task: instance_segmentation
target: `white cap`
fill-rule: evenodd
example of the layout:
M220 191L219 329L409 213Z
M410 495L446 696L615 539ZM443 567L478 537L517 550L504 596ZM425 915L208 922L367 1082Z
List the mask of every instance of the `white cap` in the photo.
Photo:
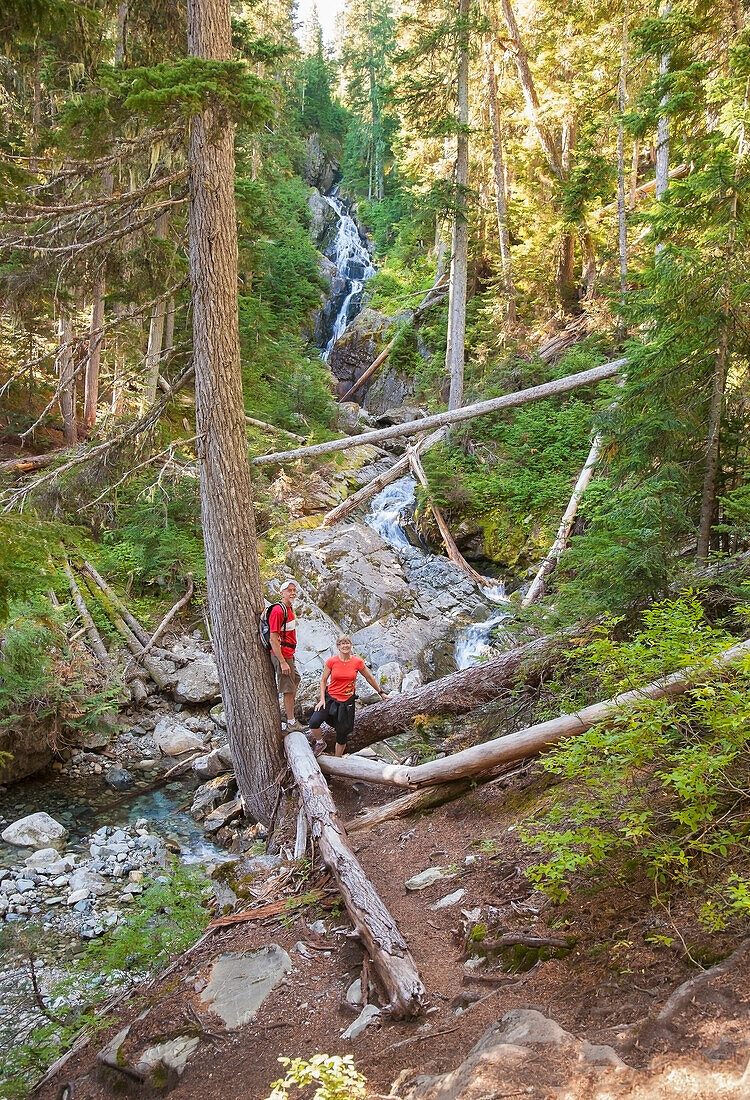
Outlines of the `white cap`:
M281 584L279 589L279 593L283 594L288 587L292 585L297 587L297 582L292 578L286 578Z

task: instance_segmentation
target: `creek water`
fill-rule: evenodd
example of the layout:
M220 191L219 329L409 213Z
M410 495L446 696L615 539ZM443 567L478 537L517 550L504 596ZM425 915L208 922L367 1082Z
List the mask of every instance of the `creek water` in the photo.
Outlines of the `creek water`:
M403 558L430 555L425 547L413 545L418 536L413 521L416 489L416 480L408 475L393 482L373 498L369 511L364 517L364 521ZM464 669L495 656L509 647L504 642L501 626L511 618L504 583L496 582L483 587L482 591L488 602L497 607L485 620L471 624L457 635L455 643L455 660L457 669Z
M198 782L194 777L172 781L153 789L133 788L117 793L107 787L100 776L74 778L54 772L45 772L13 784L2 794L1 815L8 823L43 809L69 830L67 849L74 852L84 850L86 838L103 825L122 826L133 824L140 819L147 819L150 831L178 844L181 850L180 861L185 863L220 862L229 858L228 853L211 842L189 812L193 792ZM0 866L12 866L18 859L18 850L6 845L0 845Z
M335 235L325 254L333 263L346 285L344 296L333 323L332 333L321 357L327 362L335 343L342 335L348 324L359 311L365 282L374 275L376 270L371 261L370 254L355 222L348 212L336 189L323 197L339 219Z

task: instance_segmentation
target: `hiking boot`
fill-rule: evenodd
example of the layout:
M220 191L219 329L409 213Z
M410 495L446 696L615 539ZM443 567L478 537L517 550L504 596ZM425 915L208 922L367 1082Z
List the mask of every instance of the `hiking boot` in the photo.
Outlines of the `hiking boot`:
M301 723L295 719L285 721L285 726L286 732L306 732L306 727Z
M316 758L323 754L327 749L327 743L323 740L316 740L313 746L313 751Z

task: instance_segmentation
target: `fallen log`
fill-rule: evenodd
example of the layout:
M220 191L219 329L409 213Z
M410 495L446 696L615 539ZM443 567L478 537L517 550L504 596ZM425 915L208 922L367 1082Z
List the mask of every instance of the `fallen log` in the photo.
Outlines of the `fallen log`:
M143 647L149 644L151 637L136 618L129 611L124 603L120 598L101 576L92 564L85 559L82 564L82 569L97 585L119 613Z
M184 596L176 602L159 624L144 647L140 654L139 653L135 661L141 661L144 655L148 653L163 634L171 621L180 610L189 603L194 591L194 582L191 574L188 574L188 587Z
M310 746L302 733L290 732L284 738L285 753L295 780L310 828L310 834L317 843L322 858L335 879L355 929L372 961L388 1000L387 1011L397 1018L410 1018L419 1014L425 1003L425 990L407 945L393 919L365 874L349 845L345 830L337 814L335 805Z
M597 434L592 443L589 454L583 467L559 526L556 537L548 553L542 562L528 591L521 601L521 607L526 608L543 596L545 588L545 580L555 567L565 547L573 525L580 501L593 476L593 473L601 451L602 441L601 435Z
M397 479L407 473L410 467L409 452L395 462L391 468L371 481L326 514L320 526L327 529L348 515L360 505ZM427 450L441 439L444 434L442 428L429 436L420 440L414 445L413 452L418 454Z
M700 667L690 667L606 701L590 705L573 714L567 714L470 748L441 759L412 767L392 764L383 765L364 758L353 756L339 758L324 756L319 759L321 770L328 775L415 789L430 784L445 782L483 773L498 765L536 754L566 738L577 735L602 722L608 721L621 711L635 708L645 700L676 696L722 672L730 663L750 653L750 639L730 648Z
M469 577L476 584L480 587L484 587L490 583L487 578L482 577L464 558L454 540L447 523L441 511L436 505L432 504L431 508L444 543L449 560L458 565ZM429 489L428 481L424 470L415 451L411 449L408 453L409 463L414 475L425 490Z
M544 668L571 639L586 632L582 629L577 631L542 637L523 644L493 659L470 668L458 671L406 694L397 695L387 701L366 707L357 712L354 729L348 740L349 751L353 752L398 733L410 730L416 715L461 714L494 700L516 683L525 670Z
M75 606L82 621L91 647L101 667L107 671L111 670L112 662L76 582L70 563L66 560L63 565Z
M396 818L436 807L446 802L459 797L472 787L472 780L467 779L449 783L423 788L371 809L361 811L345 823L347 833L363 830Z
M364 444L375 443L495 413L548 397L558 395L614 377L627 365L628 359L622 358L591 369L534 387L399 425L394 425L359 435L298 448L290 451L270 453L252 458L251 465L260 465L291 461L335 452Z

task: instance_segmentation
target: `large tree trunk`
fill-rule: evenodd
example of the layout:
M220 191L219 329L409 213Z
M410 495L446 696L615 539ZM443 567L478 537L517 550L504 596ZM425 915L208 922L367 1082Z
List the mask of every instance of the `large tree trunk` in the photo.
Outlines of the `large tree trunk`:
M145 363L145 381L142 405L142 411L152 405L156 398L164 337L167 308L167 300L160 295L154 304L150 322L148 341ZM156 219L154 232L154 236L158 239L166 240L168 232L168 211L161 211Z
M450 381L448 410L460 408L463 402L463 392L468 266L468 226L467 193L469 174L469 53L468 30L469 0L459 0L458 17L460 21L458 72L457 152L455 178L455 205L453 226L446 353L446 371Z
M258 456L252 460L252 465L264 465L331 453L370 443L376 443L406 435L411 435L471 419L571 391L582 386L593 384L616 375L629 362L625 357L598 367L534 387L453 410L355 436L302 447L292 451L276 452Z
M499 765L533 755L565 738L575 736L600 723L610 721L617 713L639 707L644 700L672 697L683 693L696 684L720 675L730 663L747 656L750 651L750 639L728 649L701 668L686 668L661 679L608 700L533 726L519 732L495 739L435 761L413 767L380 764L362 757L320 757L321 768L328 775L410 788L451 781L483 773Z
M617 177L618 245L620 277L620 290L621 306L624 306L627 290L627 218L625 194L624 126L622 117L625 111L627 99L628 24L629 15L628 0L625 0L622 21L621 54L618 87L618 103L620 115L617 130ZM624 320L620 320L620 337L624 337Z
M368 706L357 713L354 730L348 741L349 752L353 752L398 733L411 729L414 718L421 714L461 714L496 699L516 684L523 675L537 675L548 666L563 645L569 644L570 635L554 635L534 640L511 650L498 657L470 668L458 671L406 694L399 695L389 701Z
M313 840L317 841L322 859L334 876L355 929L373 962L387 999L387 1010L396 1018L409 1018L418 1014L424 1005L425 991L407 944L390 914L364 872L349 844L348 838L318 764L303 733L288 733L284 740L286 756L294 776Z
M75 445L78 441L76 418L76 397L72 339L72 323L70 315L66 307L61 307L58 325L58 337L57 370L59 378L59 405L62 417L64 442L70 446Z
M284 766L278 701L270 661L259 640L258 621L264 606L258 560L240 369L237 284L237 237L234 198L234 126L212 106L192 118L189 148L191 192L189 235L189 263L192 288L196 415L208 600L214 631L214 644L237 780L249 814L269 824L276 799L277 779ZM231 59L230 9L222 0L188 0L188 45L190 56L218 60Z
M90 329L87 360L84 378L84 409L83 424L86 434L90 433L96 425L98 401L99 377L103 337L105 282L102 277L94 285L92 295L92 303Z
M669 175L669 121L667 115L662 113L658 119L657 128L656 163L656 199L660 200L668 189ZM661 55L659 72L660 77L664 77L669 73L671 56L668 52ZM664 3L659 13L663 19L671 13L671 3ZM669 97L665 92L660 102L663 109L666 105Z
M514 327L516 320L515 286L513 281L509 234L507 220L507 187L502 138L502 129L499 115L493 46L493 40L488 40L485 45L487 86L492 142L499 246L503 276L503 287L506 297L506 314L509 327Z

